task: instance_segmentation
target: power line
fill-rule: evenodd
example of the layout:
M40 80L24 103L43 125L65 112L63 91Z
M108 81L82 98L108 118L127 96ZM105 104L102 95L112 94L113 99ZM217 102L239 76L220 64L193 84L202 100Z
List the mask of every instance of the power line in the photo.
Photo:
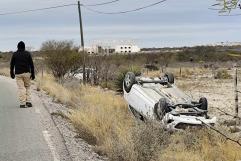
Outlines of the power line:
M218 10L219 11L223 9L213 8L207 8L210 10Z
M164 2L168 0L162 0L155 3L151 3L153 4L148 5L138 8L130 10L115 12L104 12L90 8L84 5L82 5L83 7L90 11L101 14L123 14L137 11L142 10L147 8L152 7L159 4Z
M220 8L213 8L209 7L208 9L211 10L215 10L224 11L228 11L226 12L230 11L228 9ZM232 8L234 9L241 8L239 7L235 7L237 8Z
M232 16L230 17L237 16L241 16L241 14L229 14L225 15L218 15L221 16L226 16L224 17Z
M78 5L76 4L63 4L65 5L61 5L49 7L34 9L26 10L11 12L0 13L0 16L10 15L19 14L31 12L41 11L44 10L48 10L53 9L66 7ZM121 0L111 0L113 1L103 2L105 3L89 4L80 4L83 6L101 6L113 3L120 1Z
M90 4L82 4L82 6L101 6L109 4L115 3L121 0L111 0L113 1L104 2L104 3Z
M166 1L168 0L162 0L155 3L138 8L130 10L125 11L113 12L105 12L99 11L88 7L93 6L100 6L109 4L114 3L119 1L121 0L113 0L111 1L102 3L92 4L81 4L81 6L82 6L88 10L101 14L122 14L126 13L133 12L141 10L157 5ZM76 6L78 4L75 4L71 3L73 4L67 4L55 6L47 7L43 8L33 9L18 11L8 12L0 13L0 16L12 15L26 13L31 12L35 12L39 11L55 9L60 8L68 7L72 6Z
M230 14L230 11L227 11L227 10L217 9L217 8L207 8L211 10L216 10L216 11L219 11L220 14L219 14L219 16L229 17L230 16L230 17L234 17L234 16L241 16L241 14L238 13L237 14ZM227 14L224 14L224 13L227 13ZM223 13L223 14L222 14Z
M61 5L49 7L35 9L25 10L13 12L10 12L0 13L0 16L12 15L16 14L20 14L24 13L33 12L45 10L47 10L59 8L67 7L71 6L75 6L78 4L63 4L65 5Z

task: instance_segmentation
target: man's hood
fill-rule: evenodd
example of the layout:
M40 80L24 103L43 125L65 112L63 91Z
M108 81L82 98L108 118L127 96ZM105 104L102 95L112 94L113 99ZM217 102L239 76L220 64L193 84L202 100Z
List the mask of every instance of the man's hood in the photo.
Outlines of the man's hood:
M25 43L22 41L20 41L17 46L19 52L20 51L25 51Z

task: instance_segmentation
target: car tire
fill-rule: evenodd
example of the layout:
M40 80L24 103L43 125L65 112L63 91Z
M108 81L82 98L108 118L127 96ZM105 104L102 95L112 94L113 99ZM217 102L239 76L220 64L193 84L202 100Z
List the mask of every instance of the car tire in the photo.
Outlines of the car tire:
M124 84L124 88L127 93L129 93L132 87L136 82L135 75L133 72L129 72L125 75Z
M167 111L168 107L168 106L167 102L165 98L161 98L157 104L155 105L154 109L154 113L156 117L157 120L162 120Z
M171 73L165 73L165 76L170 84L174 84L175 80L174 79L174 75Z
M199 104L201 104L198 108L202 110L208 110L208 102L206 98L204 97L202 97L201 99L200 97Z

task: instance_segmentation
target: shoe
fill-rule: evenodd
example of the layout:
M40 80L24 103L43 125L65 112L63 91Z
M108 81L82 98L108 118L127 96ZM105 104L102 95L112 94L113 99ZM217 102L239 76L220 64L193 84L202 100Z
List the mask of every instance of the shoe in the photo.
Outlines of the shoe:
M32 107L32 103L30 102L26 102L26 106L28 107Z
M26 106L24 105L20 105L20 108L26 108Z

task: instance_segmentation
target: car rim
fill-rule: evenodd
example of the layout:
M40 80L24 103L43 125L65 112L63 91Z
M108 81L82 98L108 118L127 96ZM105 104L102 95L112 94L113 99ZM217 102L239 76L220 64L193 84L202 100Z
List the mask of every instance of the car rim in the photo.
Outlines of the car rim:
M125 80L125 83L127 87L129 87L131 83L130 76L128 74Z

